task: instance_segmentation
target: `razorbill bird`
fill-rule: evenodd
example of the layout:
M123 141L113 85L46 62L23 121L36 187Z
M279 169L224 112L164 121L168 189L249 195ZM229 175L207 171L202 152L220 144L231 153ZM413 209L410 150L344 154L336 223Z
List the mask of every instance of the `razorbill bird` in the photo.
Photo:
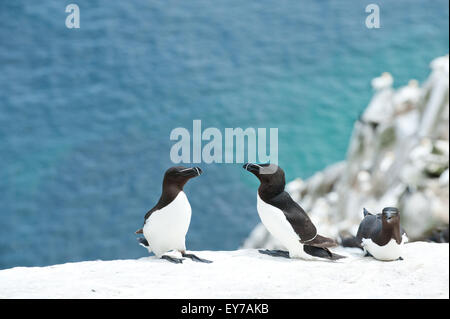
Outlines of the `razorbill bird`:
M257 210L262 222L267 229L275 238L279 240L288 251L274 250L260 250L260 252L268 255L294 258L311 259L318 257L332 260L336 260L344 257L331 252L328 248L338 245L335 241L318 234L316 228L306 213L291 197L285 190L285 175L283 170L275 164L259 164L247 163L242 167L253 174L259 179L260 183L257 194Z
M183 257L189 258L195 261L210 263L210 261L198 257L193 254L186 253L185 238L189 227L191 216L191 207L187 197L183 190L184 185L192 178L199 176L203 171L198 167L189 168L181 166L169 168L165 173L162 186L162 193L158 202L151 210L146 213L143 228L136 231L136 234L143 234L145 238L139 238L139 243L153 253L159 258L165 259L174 263L182 263L183 258L176 258L164 254L170 251L179 251Z
M376 259L386 261L402 259L402 245L409 240L405 232L400 225L400 217L398 209L394 207L385 207L381 212L383 213L374 215L365 209L363 211L364 217L359 226L356 238L357 243L365 250L368 256L372 256Z

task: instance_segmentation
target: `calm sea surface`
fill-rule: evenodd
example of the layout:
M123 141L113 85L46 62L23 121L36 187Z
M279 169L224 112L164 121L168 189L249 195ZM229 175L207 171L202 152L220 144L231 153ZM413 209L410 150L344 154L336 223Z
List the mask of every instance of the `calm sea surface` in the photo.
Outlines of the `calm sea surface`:
M82 260L139 258L148 254L136 242L134 231L142 225L144 215L159 199L163 172L172 165L169 154L173 142L168 138L172 129L182 126L192 131L192 120L201 119L203 128L216 127L223 132L226 127L279 128L279 163L286 170L288 180L298 177L306 178L326 166L344 158L353 123L372 97L370 80L385 71L392 72L397 87L414 78L422 83L429 72L429 61L449 52L449 5L447 0L423 1L380 1L381 29L366 29L365 24L367 1L235 1L173 1L137 0L133 1L77 0L81 13L81 29L65 28L65 7L71 1L0 1L0 268L19 266L38 266ZM186 243L191 250L229 250L237 248L257 223L256 200L257 180L237 164L200 164L205 173L185 187L194 212Z

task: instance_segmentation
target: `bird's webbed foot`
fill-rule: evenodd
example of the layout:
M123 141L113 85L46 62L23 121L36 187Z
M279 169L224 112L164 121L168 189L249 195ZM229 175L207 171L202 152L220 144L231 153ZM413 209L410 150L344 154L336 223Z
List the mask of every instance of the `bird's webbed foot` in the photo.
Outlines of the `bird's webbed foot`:
M160 259L164 259L167 260L172 263L181 264L184 259L185 258L177 258L166 255L164 255L160 257L162 258Z
M278 257L291 258L289 257L289 253L288 251L278 250L271 250L265 249L267 250L259 250L258 249L259 253L267 255L274 257Z
M182 256L188 258L189 258L194 261L198 262L207 263L212 263L212 261L205 259L199 257L193 254L189 253L182 253Z

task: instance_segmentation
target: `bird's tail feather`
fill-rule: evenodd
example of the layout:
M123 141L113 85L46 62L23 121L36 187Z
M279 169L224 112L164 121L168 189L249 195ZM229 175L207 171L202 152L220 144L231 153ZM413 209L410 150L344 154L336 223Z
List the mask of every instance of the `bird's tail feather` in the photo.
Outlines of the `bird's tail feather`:
M304 245L304 251L308 254L315 257L323 258L331 260L337 260L342 258L346 258L345 256L339 255L332 252L326 248L312 246L308 245Z
M340 242L341 240L341 245L344 247L354 248L358 248L363 249L363 248L361 245L361 244L355 236L351 235L347 236L341 236Z

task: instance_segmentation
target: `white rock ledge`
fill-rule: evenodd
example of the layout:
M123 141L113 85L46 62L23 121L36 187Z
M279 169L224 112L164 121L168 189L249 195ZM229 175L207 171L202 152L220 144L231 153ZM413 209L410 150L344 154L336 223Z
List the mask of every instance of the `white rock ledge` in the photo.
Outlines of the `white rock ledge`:
M213 260L213 264L203 264L187 260L182 264L173 264L150 256L134 260L93 261L70 263L45 267L18 267L0 271L0 298L253 298L449 298L449 245L419 242L405 244L404 261L383 262L375 260L370 257L361 257L361 250L338 248L333 250L349 257L336 262L292 260L281 258L275 258L260 254L254 249L231 251L206 251L194 252L201 257Z

